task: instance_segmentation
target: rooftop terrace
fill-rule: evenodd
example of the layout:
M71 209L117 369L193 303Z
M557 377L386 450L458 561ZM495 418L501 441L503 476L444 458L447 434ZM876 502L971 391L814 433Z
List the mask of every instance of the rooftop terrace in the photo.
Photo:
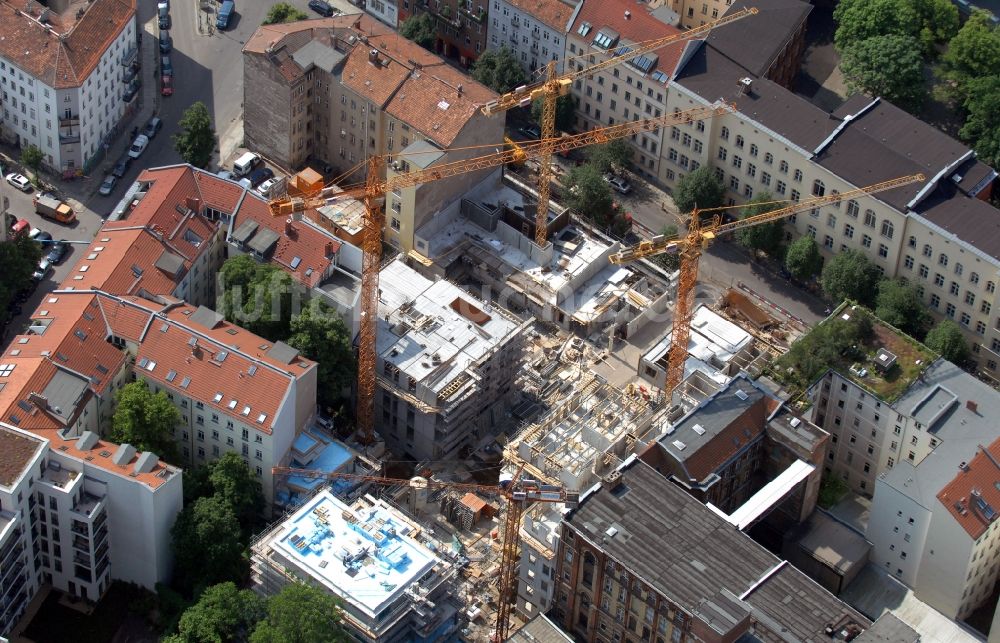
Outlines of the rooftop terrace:
M789 351L775 362L773 375L782 383L803 391L829 369L834 370L883 401L892 402L898 399L932 362L936 356L932 351L904 333L880 320L864 308L845 302L833 314L791 346ZM887 352L896 358L890 367L884 368L885 360L878 359Z

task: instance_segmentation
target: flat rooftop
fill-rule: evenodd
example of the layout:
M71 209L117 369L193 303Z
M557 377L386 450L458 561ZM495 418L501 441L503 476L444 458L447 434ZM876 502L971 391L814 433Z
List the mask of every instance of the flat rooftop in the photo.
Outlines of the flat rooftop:
M36 454L44 445L43 441L27 434L7 428L6 426L0 425L0 486L9 487L13 486L25 471Z
M688 350L690 355L704 362L720 362L725 365L754 340L751 334L704 305L700 305L696 310L692 319ZM647 362L660 364L665 368L672 332L668 334L645 354L644 358Z
M520 321L499 308L484 302L446 280L431 282L397 259L382 270L380 280L381 288L377 350L384 361L393 365L403 373L438 394L470 366L507 341L519 329Z
M429 549L415 540L416 528L381 500L372 506L362 500L349 507L325 489L308 501L283 524L270 546L296 564L312 578L372 619L402 595L405 590L439 562L438 557Z

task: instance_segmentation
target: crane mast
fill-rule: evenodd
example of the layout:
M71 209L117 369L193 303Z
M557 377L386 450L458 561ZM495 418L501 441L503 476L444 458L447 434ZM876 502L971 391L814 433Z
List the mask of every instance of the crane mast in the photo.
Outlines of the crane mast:
M696 209L690 214L687 232L680 237L670 238L659 236L623 250L610 256L611 263L618 264L667 252L677 252L679 256L679 274L665 385L665 391L669 396L683 378L683 372L690 337L694 295L698 276L698 265L703 249L716 237L730 232L780 220L799 212L840 202L846 199L870 195L925 180L923 173L902 177L843 192L820 196L733 222L722 224L721 217L717 214L705 221L701 215L712 210L700 211Z

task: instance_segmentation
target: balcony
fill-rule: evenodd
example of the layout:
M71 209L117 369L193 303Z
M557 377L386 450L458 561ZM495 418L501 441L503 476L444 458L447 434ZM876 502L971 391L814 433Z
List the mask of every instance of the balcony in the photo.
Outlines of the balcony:
M103 508L103 501L104 497L85 492L82 495L80 501L73 505L72 512L90 519L94 518Z
M137 45L132 46L123 56L121 63L123 66L127 67L131 65L137 61L138 57L139 49Z
M75 551L73 559L76 564L88 567L91 567L91 559L89 555L83 554Z
M88 552L89 554L90 548L90 540L79 536L75 536L72 541L72 546L76 549Z

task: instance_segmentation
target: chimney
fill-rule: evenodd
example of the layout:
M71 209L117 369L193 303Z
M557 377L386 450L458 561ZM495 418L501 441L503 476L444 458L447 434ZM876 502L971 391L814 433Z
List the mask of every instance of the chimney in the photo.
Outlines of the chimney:
M959 466L960 470L965 471L963 472L968 472L970 469L967 462L966 461L962 461Z
M333 242L326 242L325 254L327 258L331 258L335 255L335 251Z
M457 90L458 96L462 96L463 90L463 86L462 84L458 84L457 86Z
M631 12L628 10L627 9L624 13L624 17L627 21L628 20L631 18Z
M742 77L738 82L740 87L739 94L742 95L750 95L752 91L752 78L748 77Z
M966 408L970 411L978 414L978 406L976 402L969 399L966 403Z
M196 213L201 213L201 199L196 197L186 197L186 205L188 209L193 211Z
M287 218L285 222L285 235L290 237L294 231L293 222L291 218Z
M370 49L368 59L370 63L376 66L380 66L379 53L377 49L373 48Z

